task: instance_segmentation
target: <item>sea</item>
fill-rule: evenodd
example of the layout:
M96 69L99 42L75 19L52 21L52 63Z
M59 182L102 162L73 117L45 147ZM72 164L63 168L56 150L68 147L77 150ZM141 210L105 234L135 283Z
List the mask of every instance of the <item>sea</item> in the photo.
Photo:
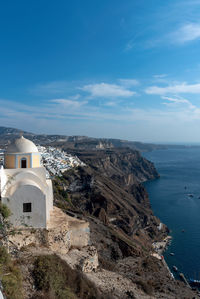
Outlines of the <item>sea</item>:
M155 215L159 217L161 222L166 224L170 230L170 235L172 236L172 240L171 244L165 252L164 255L166 261L173 274L177 277L178 274L173 272L173 266L177 267L179 272L184 273L185 277L188 278L200 279L200 147L188 147L183 148L160 150L155 150L151 152L142 153L144 157L153 162L161 178L146 182L145 186L149 195L151 206ZM174 255L170 255L170 253L174 253Z

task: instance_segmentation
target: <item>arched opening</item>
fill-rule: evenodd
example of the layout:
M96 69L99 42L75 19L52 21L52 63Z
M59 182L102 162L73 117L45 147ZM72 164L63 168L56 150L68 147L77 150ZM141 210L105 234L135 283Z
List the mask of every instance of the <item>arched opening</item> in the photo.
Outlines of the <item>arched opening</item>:
M21 168L27 168L27 159L26 158L22 158L21 161Z

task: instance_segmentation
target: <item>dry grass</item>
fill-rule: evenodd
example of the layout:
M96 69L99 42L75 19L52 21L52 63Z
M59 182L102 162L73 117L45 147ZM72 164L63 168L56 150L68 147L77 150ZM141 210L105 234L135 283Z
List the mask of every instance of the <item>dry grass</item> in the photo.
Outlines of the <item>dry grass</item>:
M33 276L37 292L42 292L41 299L73 299L77 298L90 299L98 299L102 298L99 293L95 286L85 278L83 274L79 271L73 270L62 260L58 256L54 255L44 255L36 257L34 264Z
M7 251L4 247L0 247L0 276L5 294L7 299L22 299L24 298L22 290L22 280L21 273L15 261L12 261Z

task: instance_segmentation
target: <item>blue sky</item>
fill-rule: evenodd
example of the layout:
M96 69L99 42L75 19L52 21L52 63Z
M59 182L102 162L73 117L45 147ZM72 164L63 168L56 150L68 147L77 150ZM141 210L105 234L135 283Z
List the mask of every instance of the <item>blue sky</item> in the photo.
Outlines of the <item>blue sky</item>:
M51 1L41 0L17 0L0 1L0 125L18 128L38 133L74 135L84 135L96 137L108 137L149 142L200 142L200 0L139 0L95 0Z

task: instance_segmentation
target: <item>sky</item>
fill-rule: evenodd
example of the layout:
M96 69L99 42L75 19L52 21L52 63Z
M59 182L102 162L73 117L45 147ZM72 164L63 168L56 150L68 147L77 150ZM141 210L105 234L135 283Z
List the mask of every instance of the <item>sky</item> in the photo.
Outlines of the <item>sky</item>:
M74 135L84 135L95 137L115 138L160 143L200 142L200 0L127 0L123 1L117 0L41 0L9 0L0 2L0 126L13 127L36 133Z

